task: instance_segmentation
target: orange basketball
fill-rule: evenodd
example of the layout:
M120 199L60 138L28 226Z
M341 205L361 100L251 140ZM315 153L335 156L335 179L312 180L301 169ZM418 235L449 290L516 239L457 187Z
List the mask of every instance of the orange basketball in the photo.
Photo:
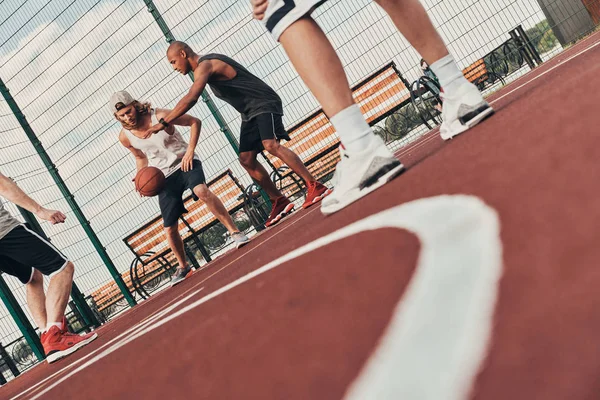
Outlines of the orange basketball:
M135 183L136 189L141 195L149 197L157 195L164 188L166 179L162 171L156 167L152 167L148 166L143 168L139 170L135 178Z

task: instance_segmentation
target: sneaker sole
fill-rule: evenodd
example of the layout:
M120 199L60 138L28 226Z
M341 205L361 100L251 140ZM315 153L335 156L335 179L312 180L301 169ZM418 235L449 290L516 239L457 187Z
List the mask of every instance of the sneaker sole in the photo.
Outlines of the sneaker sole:
M360 189L344 197L345 202L340 202L328 207L322 206L320 211L325 215L330 215L344 208L393 180L405 171L405 167L401 164L378 177L378 179L368 186L362 189Z
M271 227L278 223L279 221L291 213L295 206L293 203L290 203L286 208L273 219L269 225L264 225L267 227Z
M484 120L492 116L496 112L491 106L487 105L481 107L476 111L470 114L465 117L461 117L459 120L455 121L455 125L453 127L451 135L446 137L442 136L442 140L448 140L462 133L475 126ZM469 119L467 118L472 117Z
M47 356L46 360L49 364L59 360L71 354L95 340L99 336L95 333L91 338L85 340L70 348L69 349L53 353Z
M243 242L239 242L236 244L236 248L239 249L241 247L242 247L250 242L250 240L248 240Z
M306 209L319 202L327 196L332 193L332 190L331 189L327 189L322 195L315 197L311 203L304 203L302 206L303 209Z
M183 279L178 280L174 282L171 282L170 286L172 287L182 282L190 276L191 276L194 271L191 268L190 272L187 273Z

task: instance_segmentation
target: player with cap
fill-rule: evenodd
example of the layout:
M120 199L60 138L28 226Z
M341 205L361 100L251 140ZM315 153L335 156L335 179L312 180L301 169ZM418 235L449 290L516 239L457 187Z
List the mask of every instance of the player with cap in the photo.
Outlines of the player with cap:
M257 160L257 154L264 150L281 160L304 181L307 188L307 195L302 207L307 208L319 202L330 193L330 189L318 182L295 153L279 143L281 139L290 140L282 121L283 107L281 99L272 88L233 59L224 55L212 53L201 56L195 53L186 43L176 41L171 43L167 51L167 57L174 69L184 75L193 70L194 82L188 94L181 99L171 112L164 117L159 123L147 131L148 135L158 132L168 126L196 104L207 84L216 96L234 107L241 115L242 120L240 136L239 160L248 173L265 191L271 200L273 207L265 225L271 227L292 211L295 205L277 189L264 168Z
M72 353L96 339L98 334L92 332L84 335L71 334L67 329L65 313L71 290L74 271L74 264L48 241L10 215L0 200L0 270L19 279L26 287L27 305L35 322L41 331L41 341L48 363L52 363ZM15 204L33 213L38 217L53 224L62 223L67 219L62 212L44 208L26 194L10 179L0 173L0 195ZM46 294L44 292L43 274L50 278Z
M388 182L400 173L404 167L394 156L380 137L374 134L354 100L341 62L324 32L311 17L312 12L327 0L250 0L255 18L262 21L267 29L283 47L297 72L322 106L325 113L340 136L341 144L340 148L341 160L336 169L337 180L333 193L323 201L321 212L328 214L336 212ZM420 0L375 0L385 10L401 33L424 59L438 78L443 91L442 121L440 132L442 139L447 140L474 126L494 112L475 86L464 77L429 18Z
M178 229L178 218L186 212L182 196L185 190L190 188L194 199L203 201L216 218L224 225L238 248L249 242L247 236L239 231L220 199L206 185L202 164L195 150L200 135L201 121L193 116L183 114L176 119L165 129L155 135L146 138L146 130L170 113L169 109L153 109L150 103L137 101L127 91L118 91L111 96L109 105L111 111L123 127L119 135L119 141L134 155L138 171L147 166L155 167L161 170L166 178L165 186L158 195L159 205L169 245L177 259L179 265L171 281L172 286L185 279L192 269L186 260L183 241ZM186 142L175 126L190 126L190 143Z

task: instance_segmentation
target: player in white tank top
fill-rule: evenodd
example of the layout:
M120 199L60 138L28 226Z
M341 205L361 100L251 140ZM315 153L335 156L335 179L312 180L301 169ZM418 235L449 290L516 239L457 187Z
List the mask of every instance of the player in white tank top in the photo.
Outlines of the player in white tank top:
M155 134L149 135L144 134L148 128L158 123L170 110L152 109L149 103L141 103L133 99L129 93L122 91L114 93L111 97L109 106L115 117L123 126L119 136L120 143L135 156L137 170L149 166L159 168L167 178L165 187L158 196L166 234L170 246L180 265L171 282L173 286L183 280L191 270L185 255L183 242L178 229L180 215L187 213L182 198L184 191L189 188L197 199L202 200L213 214L227 229L238 248L247 243L249 239L239 231L220 199L212 193L206 184L201 162L194 150L198 142L201 124L199 119L186 114L176 119L163 130ZM190 140L188 144L174 125L190 126Z
M164 174L166 178L182 167L182 160L186 155L188 148L190 148L191 159L199 160L198 156L183 138L177 128L172 126L172 133L162 131L145 139L134 135L131 131L124 128L123 133L131 145L133 147L143 152L148 160L148 165L160 169ZM151 124L157 124L158 120L154 109L150 109L148 113L150 116ZM184 171L189 170L189 163L191 160L187 159L183 166Z

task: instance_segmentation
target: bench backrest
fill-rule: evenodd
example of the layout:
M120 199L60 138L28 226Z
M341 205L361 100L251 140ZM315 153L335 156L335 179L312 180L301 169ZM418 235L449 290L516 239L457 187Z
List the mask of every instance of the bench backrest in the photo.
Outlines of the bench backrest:
M488 72L485 63L483 59L479 59L473 63L466 68L462 72L466 79L475 84L483 80L487 79Z
M143 226L123 239L126 245L139 257L150 251L159 252L167 247L167 242L165 237L162 217L159 215ZM243 188L229 169L207 183L208 187L223 203L228 211L236 209L243 205L243 199L239 197L243 194ZM204 203L200 201L195 202L191 194L183 201L188 212L181 217L178 227L181 234L184 240L192 233L184 221L185 220L194 230L198 230L214 221L215 218Z
M352 89L353 97L370 125L373 125L406 103L410 98L410 92L408 88L408 83L397 70L393 62L386 65L356 85ZM339 137L323 110L318 110L302 121L287 130L291 140L281 143L297 154L306 163L311 161L315 156L328 149L339 144ZM272 165L277 168L283 165L282 161L265 152Z

